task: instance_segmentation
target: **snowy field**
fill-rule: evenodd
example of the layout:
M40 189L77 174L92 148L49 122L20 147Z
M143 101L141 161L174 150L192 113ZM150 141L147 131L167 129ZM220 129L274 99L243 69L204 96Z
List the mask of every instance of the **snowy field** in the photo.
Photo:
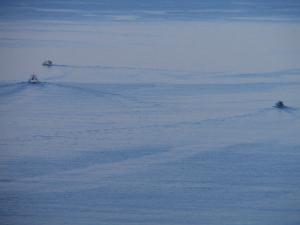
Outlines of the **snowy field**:
M110 5L109 1L98 1L105 9L99 17L97 7L75 6L79 1L66 1L65 5L54 7L49 0L43 9L36 0L30 0L29 6L15 1L3 5L0 23L0 225L7 225L246 225L300 225L300 22L300 5L295 1L274 1L274 5L257 6L256 15L240 13L252 3L244 1L242 6L212 9L209 3L203 12L195 5L194 11L167 11L157 7L157 1L142 11L137 8L134 13L125 8L116 10L116 1L111 1L111 11L105 8ZM30 85L27 81L32 72L36 72L41 83ZM280 110L272 106L280 99L289 107ZM48 59L53 60L53 67L42 67L42 62ZM127 0L130 6L136 0Z

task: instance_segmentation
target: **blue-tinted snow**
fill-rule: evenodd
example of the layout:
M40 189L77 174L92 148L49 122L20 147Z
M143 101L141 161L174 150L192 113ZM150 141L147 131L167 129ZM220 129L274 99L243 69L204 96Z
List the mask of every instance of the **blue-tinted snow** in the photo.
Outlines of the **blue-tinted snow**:
M139 1L135 0L117 1L14 1L1 1L0 16L0 225L50 225L54 224L79 225L181 225L185 224L226 225L267 225L282 224L295 225L300 223L300 101L300 53L299 2L294 0L254 1L165 1ZM41 83L28 85L27 80L32 72L37 73ZM280 110L272 106L280 99L289 107ZM53 60L53 67L42 67L41 63L48 59Z

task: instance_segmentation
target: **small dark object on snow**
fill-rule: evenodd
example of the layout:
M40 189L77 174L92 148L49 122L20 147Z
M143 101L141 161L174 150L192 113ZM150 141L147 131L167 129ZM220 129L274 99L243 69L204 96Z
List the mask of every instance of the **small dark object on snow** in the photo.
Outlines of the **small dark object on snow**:
M48 66L49 67L53 65L53 62L51 60L47 60L45 61L44 61L42 65L44 66Z
M278 103L277 101L274 107L279 108L285 108L286 107L282 101L278 101Z

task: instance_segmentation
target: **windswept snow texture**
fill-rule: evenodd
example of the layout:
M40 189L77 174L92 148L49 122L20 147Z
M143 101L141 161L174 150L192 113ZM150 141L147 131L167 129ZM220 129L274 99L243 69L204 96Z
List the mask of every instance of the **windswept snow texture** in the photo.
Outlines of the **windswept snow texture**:
M218 0L210 1L124 0L24 1L1 1L0 14L0 225L7 225L300 225L300 49L299 2L291 0L257 1L232 1ZM26 81L34 71L41 83L31 84ZM288 107L281 109L272 107L280 99ZM42 67L44 60L53 60L53 67Z

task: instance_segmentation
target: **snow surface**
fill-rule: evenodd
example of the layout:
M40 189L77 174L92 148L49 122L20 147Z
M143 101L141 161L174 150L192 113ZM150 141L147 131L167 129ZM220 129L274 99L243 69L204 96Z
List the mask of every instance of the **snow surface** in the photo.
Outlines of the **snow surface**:
M58 23L54 21L13 21L0 23L0 77L0 225L61 225L124 225L181 225L186 224L221 225L295 225L300 223L300 62L300 29L298 23L202 21L167 21L155 22L70 22ZM37 73L41 83L32 85L26 82L32 72ZM288 107L284 109L277 109L271 106L281 99ZM48 59L53 60L54 67L42 67L41 63Z

